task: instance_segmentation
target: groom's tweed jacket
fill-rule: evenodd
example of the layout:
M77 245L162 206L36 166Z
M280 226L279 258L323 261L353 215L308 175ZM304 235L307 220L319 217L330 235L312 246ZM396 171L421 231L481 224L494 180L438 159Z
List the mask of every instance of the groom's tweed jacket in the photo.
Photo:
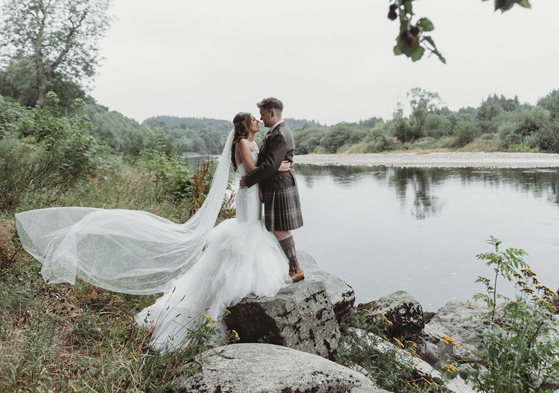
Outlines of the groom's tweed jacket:
M288 126L282 122L268 133L260 150L256 169L245 177L245 182L248 188L259 182L262 191L273 191L292 187L296 185L295 175L293 169L286 171L277 171L285 159L292 163L294 154L294 142L292 133Z

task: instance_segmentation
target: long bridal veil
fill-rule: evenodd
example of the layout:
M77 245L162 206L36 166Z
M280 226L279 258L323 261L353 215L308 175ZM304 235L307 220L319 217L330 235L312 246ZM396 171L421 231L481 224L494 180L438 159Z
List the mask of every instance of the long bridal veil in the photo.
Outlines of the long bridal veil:
M82 207L49 208L24 212L16 214L16 226L24 249L43 264L41 272L45 280L51 283L75 283L76 277L102 288L132 294L152 294L168 290L171 281L180 274L190 269L198 259L214 226L223 201L229 177L229 167L234 129L228 137L213 178L209 193L200 209L185 224L177 224L147 212L118 209L101 209Z

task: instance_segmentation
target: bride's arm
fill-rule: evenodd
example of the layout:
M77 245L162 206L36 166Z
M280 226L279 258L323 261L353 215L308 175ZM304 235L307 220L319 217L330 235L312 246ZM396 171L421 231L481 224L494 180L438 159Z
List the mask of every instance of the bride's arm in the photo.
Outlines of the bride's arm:
M239 149L241 158L243 162L248 173L249 173L256 169L256 168L251 152L250 143L248 140L243 138L237 144L237 148Z

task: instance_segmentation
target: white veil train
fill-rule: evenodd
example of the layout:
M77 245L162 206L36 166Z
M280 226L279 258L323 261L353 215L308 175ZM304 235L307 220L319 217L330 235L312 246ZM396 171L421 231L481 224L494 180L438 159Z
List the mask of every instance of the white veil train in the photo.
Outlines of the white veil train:
M153 294L168 290L172 280L192 267L198 259L214 226L222 205L229 177L229 168L234 128L228 137L213 178L209 193L200 209L185 224L177 224L147 212L118 209L102 209L82 207L65 207L34 210L16 214L16 226L23 248L43 264L41 272L45 280L50 283L75 283L76 277L101 288L131 294Z

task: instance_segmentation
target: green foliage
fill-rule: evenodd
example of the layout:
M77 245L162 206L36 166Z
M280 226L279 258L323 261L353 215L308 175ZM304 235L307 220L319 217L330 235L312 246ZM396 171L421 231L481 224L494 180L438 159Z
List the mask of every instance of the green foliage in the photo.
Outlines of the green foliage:
M332 126L328 132L323 136L320 142L321 146L325 148L330 153L336 153L342 146L355 144L363 140L367 134L365 130L355 123L347 123L343 122Z
M349 323L340 325L342 336L335 361L349 368L357 366L364 368L368 375L377 386L392 392L408 393L417 392L446 392L442 381L420 375L414 371L414 361L418 356L416 352L417 345L413 342L407 341L403 343L396 339L390 341L385 335L391 322L382 315L371 320L363 314L354 314Z
M499 251L500 241L492 236L488 242L496 251L478 255L478 259L486 261L486 265L494 268L495 276L493 283L488 278L480 277L475 281L485 284L486 292L475 295L474 299L483 301L491 308L491 312L480 319L477 328L478 350L473 359L463 359L466 363L459 367L459 374L473 385L474 389L481 392L503 393L548 392L552 385L559 383L559 342L556 323L551 320L550 311L557 311L551 301L556 298L556 292L541 284L522 258L527 254L521 249L509 248L503 252ZM498 277L502 277L510 282L516 281L517 298L514 302L497 292ZM496 314L497 298L507 301L502 308L502 315Z
M549 111L551 119L559 119L559 90L555 90L546 96L547 97L542 98L538 101L538 105Z
M383 122L377 122L374 128L367 130L367 134L363 141L365 148L365 153L377 153L385 151L389 151L393 149L393 145L387 137L388 131L387 125Z
M450 120L446 116L438 115L430 113L426 116L424 124L424 132L425 136L435 138L437 139L451 134L452 125Z
M315 152L320 145L322 139L326 133L324 130L312 128L307 127L303 126L304 127L293 131L293 135L295 144L295 154L300 155L308 154Z
M403 109L399 106L394 113L394 117L388 124L389 132L391 136L404 143L412 141L416 138L410 126L406 120L403 115Z
M109 0L58 0L47 2L36 0L24 2L9 0L4 2L2 9L0 44L7 69L5 75L7 81L23 96L28 100L29 95L35 93L36 105L44 106L47 91L62 84L60 91L76 89L78 94L83 92L78 85L82 79L92 77L98 64L99 40L103 37L108 25L108 18L106 14L109 4ZM75 95L72 99L80 97Z
M456 144L458 147L462 147L472 142L476 138L481 135L481 130L478 124L474 122L470 121L460 121L455 128L454 133L456 136Z
M429 113L433 113L442 103L442 101L437 93L430 92L417 87L410 90L407 94L411 109L410 123L410 127L412 135L412 139L416 139L421 138L424 134L425 121Z
M504 147L509 147L516 144L527 144L531 141L530 137L536 135L541 128L550 121L550 112L547 110L540 107L536 107L520 112L511 113L506 116L498 116L499 124L498 131L500 144Z
M536 134L536 142L539 147L544 150L553 153L559 153L559 117L546 123L541 127L538 130Z

